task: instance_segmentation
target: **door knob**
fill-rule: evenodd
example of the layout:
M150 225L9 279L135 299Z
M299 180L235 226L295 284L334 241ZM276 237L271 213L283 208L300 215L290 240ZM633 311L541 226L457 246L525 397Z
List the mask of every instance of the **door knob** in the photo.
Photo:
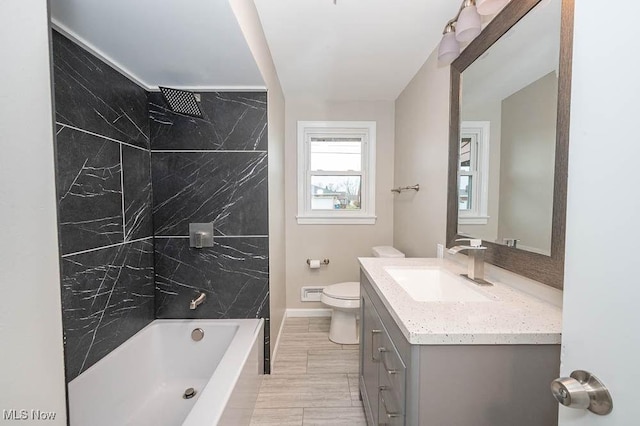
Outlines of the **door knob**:
M571 408L586 409L598 415L606 415L610 413L613 407L611 395L605 386L597 378L587 371L577 370L571 373L570 377L564 377L554 380L551 384L551 391L556 400L563 405Z

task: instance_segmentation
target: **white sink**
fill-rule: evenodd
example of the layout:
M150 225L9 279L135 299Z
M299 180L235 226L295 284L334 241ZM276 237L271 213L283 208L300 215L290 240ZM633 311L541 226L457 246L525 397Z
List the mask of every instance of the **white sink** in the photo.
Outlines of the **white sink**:
M479 290L473 287L474 284L461 277L441 268L420 268L384 267L385 270L395 282L399 284L409 295L414 300L420 302L479 302L492 301L493 299L485 295Z

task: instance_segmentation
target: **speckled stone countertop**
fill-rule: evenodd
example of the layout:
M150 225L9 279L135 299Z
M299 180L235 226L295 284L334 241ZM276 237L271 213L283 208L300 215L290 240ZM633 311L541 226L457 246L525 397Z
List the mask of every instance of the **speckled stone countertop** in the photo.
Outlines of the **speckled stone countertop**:
M496 280L492 280L493 286L478 286L477 289L493 300L478 302L417 302L385 271L385 267L419 268L424 267L441 267L457 274L467 272L461 266L448 260L425 258L408 258L404 259L382 258L358 258L362 269L407 340L412 344L437 345L535 344L559 344L561 340L561 328L562 312L560 308Z

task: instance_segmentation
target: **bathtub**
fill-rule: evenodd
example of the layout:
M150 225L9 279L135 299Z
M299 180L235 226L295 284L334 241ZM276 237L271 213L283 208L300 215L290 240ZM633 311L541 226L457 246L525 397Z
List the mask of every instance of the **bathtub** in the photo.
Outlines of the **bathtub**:
M262 377L263 319L244 319L240 320L156 320L69 383L68 389L70 426L177 426L249 425ZM196 327L205 331L202 340L194 341L190 335ZM194 388L196 392L192 398L184 399L184 393L187 388Z

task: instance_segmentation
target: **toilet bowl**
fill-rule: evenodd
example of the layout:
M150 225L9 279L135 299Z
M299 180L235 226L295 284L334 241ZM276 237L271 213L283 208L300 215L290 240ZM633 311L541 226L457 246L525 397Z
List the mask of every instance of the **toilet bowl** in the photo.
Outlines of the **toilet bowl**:
M321 301L332 309L332 314L329 335L329 339L334 342L340 344L359 344L359 336L357 318L360 306L360 282L343 282L324 287L321 297ZM405 257L403 253L390 246L380 246L372 248L373 257L391 257L398 258Z
M335 343L344 344L356 344L359 342L356 318L360 307L359 282L344 282L325 287L321 296L321 302L332 308L332 314L329 335L329 339Z

